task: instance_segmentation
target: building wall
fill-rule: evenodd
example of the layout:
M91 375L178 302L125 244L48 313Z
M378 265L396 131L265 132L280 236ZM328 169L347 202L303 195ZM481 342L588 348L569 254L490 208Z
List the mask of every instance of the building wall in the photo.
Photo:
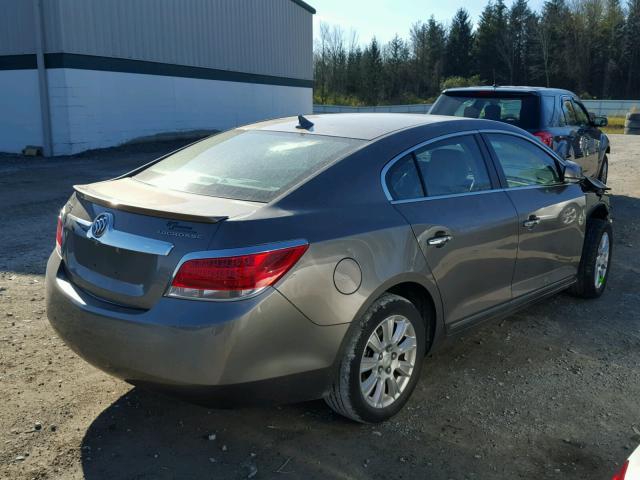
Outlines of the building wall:
M45 37L45 53L67 53L158 62L312 80L312 14L291 0L42 0ZM35 53L33 26L33 0L0 0L0 55L9 55Z
M50 69L48 73L54 143L54 155L68 155L86 150L121 144L134 139L170 132L188 132L200 130L222 130L268 118L311 112L312 94L311 88L222 81L191 78L72 69Z
M0 152L19 152L27 145L41 146L43 142L40 120L40 106L38 92L38 79L36 70L0 70Z
M88 149L112 146L134 139L164 133L224 129L266 118L312 112L312 8L298 0L40 0L43 11L44 58L48 83L54 155L75 153ZM0 0L0 151L18 152L27 145L43 145L36 63L34 0Z

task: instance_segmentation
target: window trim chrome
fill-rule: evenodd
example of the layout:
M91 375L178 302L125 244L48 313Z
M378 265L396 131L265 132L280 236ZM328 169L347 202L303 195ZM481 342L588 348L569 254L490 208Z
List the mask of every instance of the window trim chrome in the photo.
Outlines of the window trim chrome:
M566 183L559 183L551 185L530 185L519 187L507 187L469 192L465 192L454 194L426 196L408 199L394 200L387 186L386 177L388 172L394 164L409 154L427 145L451 138L468 135L471 136L479 134L505 134L521 138L529 142L564 165L565 163L556 152L547 146L536 140L520 133L506 130L494 129L477 129L448 134L436 137L420 143L405 150L391 159L383 168L380 175L382 189L387 199L392 205L419 202L427 200L431 200L462 197L466 196L502 192L507 192L513 190L518 190L542 188L552 188L566 185Z
M87 238L97 243L115 248L146 254L162 256L168 256L174 247L174 244L152 238L130 233L115 229L112 225L99 237L94 237L91 226L93 222L82 219L70 213L66 213L66 217L69 221L78 226L81 234Z

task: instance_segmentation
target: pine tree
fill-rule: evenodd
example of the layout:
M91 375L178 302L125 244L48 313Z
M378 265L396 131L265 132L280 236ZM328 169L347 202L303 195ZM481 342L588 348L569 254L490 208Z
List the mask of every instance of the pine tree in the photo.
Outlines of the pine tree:
M633 99L640 98L640 0L629 0L627 20L624 31L624 49L626 61L626 83L625 94L626 98Z
M619 0L607 0L606 4L604 17L602 21L603 49L604 61L602 79L602 87L601 94L602 98L607 98L613 95L624 95L624 90L620 87L623 83L622 71L624 60L624 35L625 19L623 10Z
M383 89L382 80L382 58L380 49L376 38L374 37L369 45L364 52L363 56L362 83L363 87L362 98L370 105L377 105L380 100Z
M426 44L427 59L426 62L429 86L425 96L433 96L439 93L441 83L443 78L446 46L446 31L442 24L438 22L431 16L426 26L425 40Z
M498 84L505 84L508 80L508 71L506 63L502 55L497 55L497 49L500 48L504 49L507 41L506 36L508 28L506 11L507 9L503 0L497 0L496 3L489 2L482 12L477 29L474 56L477 71L483 81Z
M461 8L456 13L452 21L449 31L446 47L446 74L449 76L468 76L472 70L472 60L473 40L472 25L468 13L465 9Z
M529 84L529 74L532 56L533 56L533 46L537 19L528 6L528 0L515 0L509 12L508 29L508 37L505 44L508 54L509 83L512 85L525 85Z

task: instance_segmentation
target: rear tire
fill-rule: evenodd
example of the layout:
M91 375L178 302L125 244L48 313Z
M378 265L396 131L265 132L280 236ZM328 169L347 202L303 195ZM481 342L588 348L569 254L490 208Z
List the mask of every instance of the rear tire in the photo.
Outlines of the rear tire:
M592 219L588 222L587 226L582 254L577 276L577 282L568 290L572 295L584 298L596 298L602 295L605 289L609 275L612 255L613 237L611 225L608 220L596 219Z
M363 423L377 423L388 419L401 410L414 389L419 377L425 354L426 343L425 324L415 305L405 298L394 294L386 293L375 301L350 332L344 353L331 389L325 400L335 412L355 421Z

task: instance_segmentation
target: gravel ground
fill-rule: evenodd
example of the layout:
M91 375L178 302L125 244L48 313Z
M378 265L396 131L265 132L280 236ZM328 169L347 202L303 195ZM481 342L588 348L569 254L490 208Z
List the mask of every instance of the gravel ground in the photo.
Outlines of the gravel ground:
M612 134L610 184L613 188L615 247L609 289L599 301L582 301L562 294L505 319L492 322L452 340L426 361L421 381L406 408L393 420L378 426L356 425L333 414L321 401L280 407L227 410L210 410L134 388L91 367L66 348L47 323L44 307L43 277L46 259L53 246L57 212L68 196L74 183L85 183L117 175L177 146L167 143L116 149L55 160L0 156L0 381L0 478L42 479L47 478L125 479L168 478L403 478L458 479L526 478L607 479L640 440L640 138Z

